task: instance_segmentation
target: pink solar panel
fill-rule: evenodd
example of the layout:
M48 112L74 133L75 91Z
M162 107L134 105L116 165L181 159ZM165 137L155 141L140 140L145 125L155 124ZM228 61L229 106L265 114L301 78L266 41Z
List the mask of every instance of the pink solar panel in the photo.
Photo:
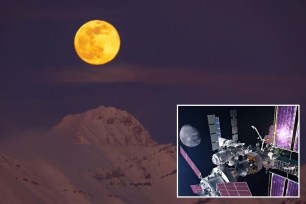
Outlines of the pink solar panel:
M248 186L246 182L232 182L228 183L217 183L217 189L220 193L221 196L237 196L235 197L244 196L252 196L252 195Z
M190 185L191 189L192 189L193 193L198 194L202 192L203 191L200 185Z
M180 152L181 154L187 162L194 172L198 177L199 179L201 176L201 174L199 170L194 164L193 162L181 146L180 147Z

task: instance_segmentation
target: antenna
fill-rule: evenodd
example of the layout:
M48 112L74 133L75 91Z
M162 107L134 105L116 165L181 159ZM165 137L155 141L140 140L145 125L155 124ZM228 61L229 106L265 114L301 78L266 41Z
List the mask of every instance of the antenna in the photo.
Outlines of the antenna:
M265 141L266 140L262 138L256 127L252 125L251 127L256 131L259 137L257 138L260 139L261 143L261 149L263 152L263 146Z
M263 140L260 134L255 126L251 126L257 133L259 137L258 139L260 139L262 141Z

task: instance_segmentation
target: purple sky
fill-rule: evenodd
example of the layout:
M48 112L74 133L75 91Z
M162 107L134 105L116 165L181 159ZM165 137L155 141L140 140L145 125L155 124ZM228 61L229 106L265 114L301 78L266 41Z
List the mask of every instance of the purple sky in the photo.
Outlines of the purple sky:
M154 139L160 142L176 142L176 104L189 103L197 104L226 103L296 103L302 105L302 119L306 118L303 106L306 102L306 11L306 1L234 1L205 1L201 0L185 1L159 1L155 0L117 1L109 0L89 1L25 1L21 3L13 0L1 4L0 51L1 56L0 93L0 133L4 137L6 132L22 130L26 128L40 126L51 127L67 114L81 112L101 105L112 106L127 110L139 119L149 131ZM83 23L93 19L107 20L118 29L121 39L121 48L118 55L114 61L98 69L81 61L74 50L73 42L76 31Z

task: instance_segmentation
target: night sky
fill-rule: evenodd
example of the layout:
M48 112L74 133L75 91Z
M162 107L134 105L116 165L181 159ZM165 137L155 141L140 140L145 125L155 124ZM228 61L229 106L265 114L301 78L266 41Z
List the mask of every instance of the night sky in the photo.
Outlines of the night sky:
M148 130L154 139L163 143L176 142L176 104L187 104L270 103L274 104L287 103L301 104L301 121L305 119L305 112L303 106L306 102L306 85L305 81L306 71L306 1L213 1L194 0L190 1L159 1L155 0L117 1L104 0L94 1L17 1L13 0L1 3L0 52L1 59L0 86L0 138L10 137L29 128L41 127L46 128L53 126L66 114L82 112L100 105L111 106L126 110L135 116ZM78 28L84 23L95 18L110 22L116 27L121 38L121 48L115 60L105 65L98 67L86 64L78 58L73 45L74 36Z
M207 106L179 106L178 111L178 132L184 124L189 124L199 131L201 138L201 142L198 146L190 148L182 144L180 140L178 140L178 144L183 147L186 152L193 161L194 163L199 169L203 177L205 177L210 174L211 170L215 167L211 160L212 156L216 151L213 152L211 148L211 142L208 124L207 115L215 114L220 119L221 135L223 138L232 139L230 110L233 109L237 110L238 141L245 143L246 146L251 145L254 147L259 140L257 139L258 135L251 127L253 125L257 128L262 137L269 134L269 129L274 120L274 106L263 106L253 107L247 106L241 107L221 106L217 107ZM178 185L179 195L184 196L194 196L189 185L194 185L199 183L199 180L187 163L179 154L178 159ZM240 177L238 181L246 181L248 184L253 196L268 196L269 173L266 174L265 170L263 169L256 174Z

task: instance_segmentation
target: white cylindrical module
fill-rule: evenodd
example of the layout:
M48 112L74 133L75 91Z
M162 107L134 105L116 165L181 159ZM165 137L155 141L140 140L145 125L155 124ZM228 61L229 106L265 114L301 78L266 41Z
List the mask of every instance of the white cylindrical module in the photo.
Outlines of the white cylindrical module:
M233 157L233 156L230 150L223 150L218 152L214 154L213 154L212 158L212 162L216 165L218 166L230 161Z

